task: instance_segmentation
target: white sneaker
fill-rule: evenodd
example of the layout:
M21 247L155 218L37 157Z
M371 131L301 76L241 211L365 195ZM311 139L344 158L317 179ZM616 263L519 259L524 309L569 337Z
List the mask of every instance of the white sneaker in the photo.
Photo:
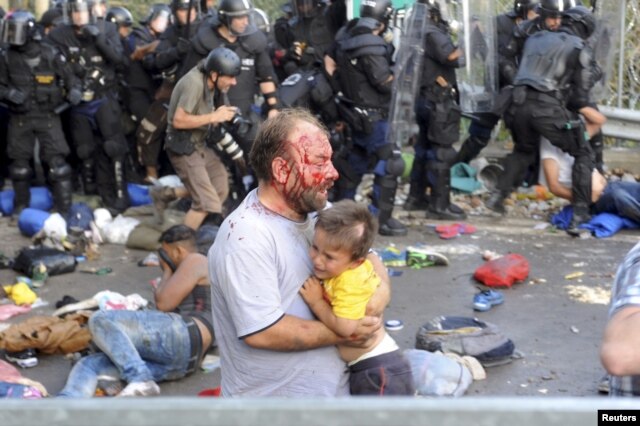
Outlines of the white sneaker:
M159 386L155 382L150 380L151 381L139 382L132 382L127 385L118 395L120 397L153 396L160 395L161 391Z

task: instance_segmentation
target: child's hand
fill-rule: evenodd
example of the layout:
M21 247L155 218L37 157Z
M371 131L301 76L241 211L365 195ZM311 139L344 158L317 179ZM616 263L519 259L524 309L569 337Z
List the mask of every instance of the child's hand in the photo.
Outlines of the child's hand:
M319 280L315 276L310 276L305 282L299 291L303 299L308 305L312 305L318 302L323 300L323 288Z

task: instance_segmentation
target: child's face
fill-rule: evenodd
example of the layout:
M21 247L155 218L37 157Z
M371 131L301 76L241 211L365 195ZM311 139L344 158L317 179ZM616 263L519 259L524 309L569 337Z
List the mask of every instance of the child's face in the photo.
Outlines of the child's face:
M349 249L336 249L330 245L325 231L321 228L317 228L314 237L312 245L310 249L310 255L313 265L313 273L319 279L326 279L338 276L347 270L355 268L362 263L362 259L353 260Z

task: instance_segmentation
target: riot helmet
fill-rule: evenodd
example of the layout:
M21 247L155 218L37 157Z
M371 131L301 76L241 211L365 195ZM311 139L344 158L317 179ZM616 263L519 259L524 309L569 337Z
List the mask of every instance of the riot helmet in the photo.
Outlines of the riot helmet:
M540 4L538 8L540 16L544 19L549 18L559 18L565 10L565 0L541 0Z
M252 12L253 6L249 0L221 0L218 6L218 17L221 23L229 30L232 35L239 36L248 35L256 31L257 29L253 22L253 17Z
M108 9L106 16L106 20L115 24L118 28L123 27L131 27L133 24L133 17L129 10L123 7L119 6L115 6Z
M151 6L146 16L142 20L138 21L143 25L149 26L152 30L158 34L163 33L166 29L170 21L171 13L171 8L165 4L158 3Z
M374 19L386 27L388 24L393 12L393 8L390 0L362 0L360 8L360 18L370 18Z
M582 6L583 4L581 0L564 0L564 10L568 11L569 9L574 7L577 6Z
M515 0L513 10L516 15L521 18L526 20L529 11L537 7L539 2L536 0Z
M69 25L72 25L76 27L82 27L95 21L92 16L92 1L88 0L66 0L64 10L64 22Z
M236 53L229 49L224 47L217 47L211 51L205 59L203 65L203 71L208 75L214 72L221 76L229 76L234 77L239 75L241 71L241 62L239 57Z
M596 19L589 9L581 5L573 7L563 13L562 25L570 28L574 34L585 40L591 36L595 30L596 26Z
M317 16L319 12L321 4L321 0L291 0L295 7L293 11L295 15L301 18L309 18Z
M92 9L91 10L92 17L95 19L104 19L106 18L107 10L107 0L91 0Z
M195 9L196 13L196 17L200 15L200 0L172 0L170 8L172 12L176 19L175 23L179 25L184 25L190 18L192 23L194 18L190 17L192 16L189 12L184 18L184 22L181 21L178 15L178 11L188 11L191 9Z
M7 43L12 46L22 46L33 39L40 38L36 26L35 18L30 12L22 10L18 10L9 13L4 17L2 27L2 42Z

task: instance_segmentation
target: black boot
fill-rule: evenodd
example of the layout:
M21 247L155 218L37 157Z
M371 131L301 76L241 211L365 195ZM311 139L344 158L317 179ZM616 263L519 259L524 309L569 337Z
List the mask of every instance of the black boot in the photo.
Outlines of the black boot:
M127 184L125 177L123 166L123 162L119 160L114 160L113 163L115 182L115 200L113 206L114 209L120 212L124 212L129 206L129 198Z
M504 204L506 197L501 191L497 190L490 193L489 197L485 203L485 207L494 212L504 215L506 211Z
M427 208L426 217L430 219L443 220L465 220L467 216L465 212L458 206L450 202L450 169L441 163L438 164L433 172L435 178L435 182L432 188L429 207Z
M587 235L591 232L585 229L579 228L579 226L590 221L591 217L589 213L589 207L586 205L579 205L577 204L573 206L573 214L572 219L566 231L570 235L574 237L580 237L584 235Z
M72 170L69 164L61 157L54 157L49 162L49 173L48 175L51 182L54 201L56 210L66 219L71 207L72 201L73 185L72 180Z
M470 135L464 142L456 156L455 163L468 163L478 156L481 151L487 146L489 140L484 140L476 136Z
M93 159L89 160L86 160L82 162L81 174L82 178L84 193L86 195L95 195L98 193L95 172L95 163Z
M374 179L374 194L376 185L379 189L379 194L378 199L374 199L374 206L378 208L379 234L385 236L405 236L408 232L406 226L396 219L392 217L392 214L397 186L397 179L395 176L388 175L384 176L376 176Z

